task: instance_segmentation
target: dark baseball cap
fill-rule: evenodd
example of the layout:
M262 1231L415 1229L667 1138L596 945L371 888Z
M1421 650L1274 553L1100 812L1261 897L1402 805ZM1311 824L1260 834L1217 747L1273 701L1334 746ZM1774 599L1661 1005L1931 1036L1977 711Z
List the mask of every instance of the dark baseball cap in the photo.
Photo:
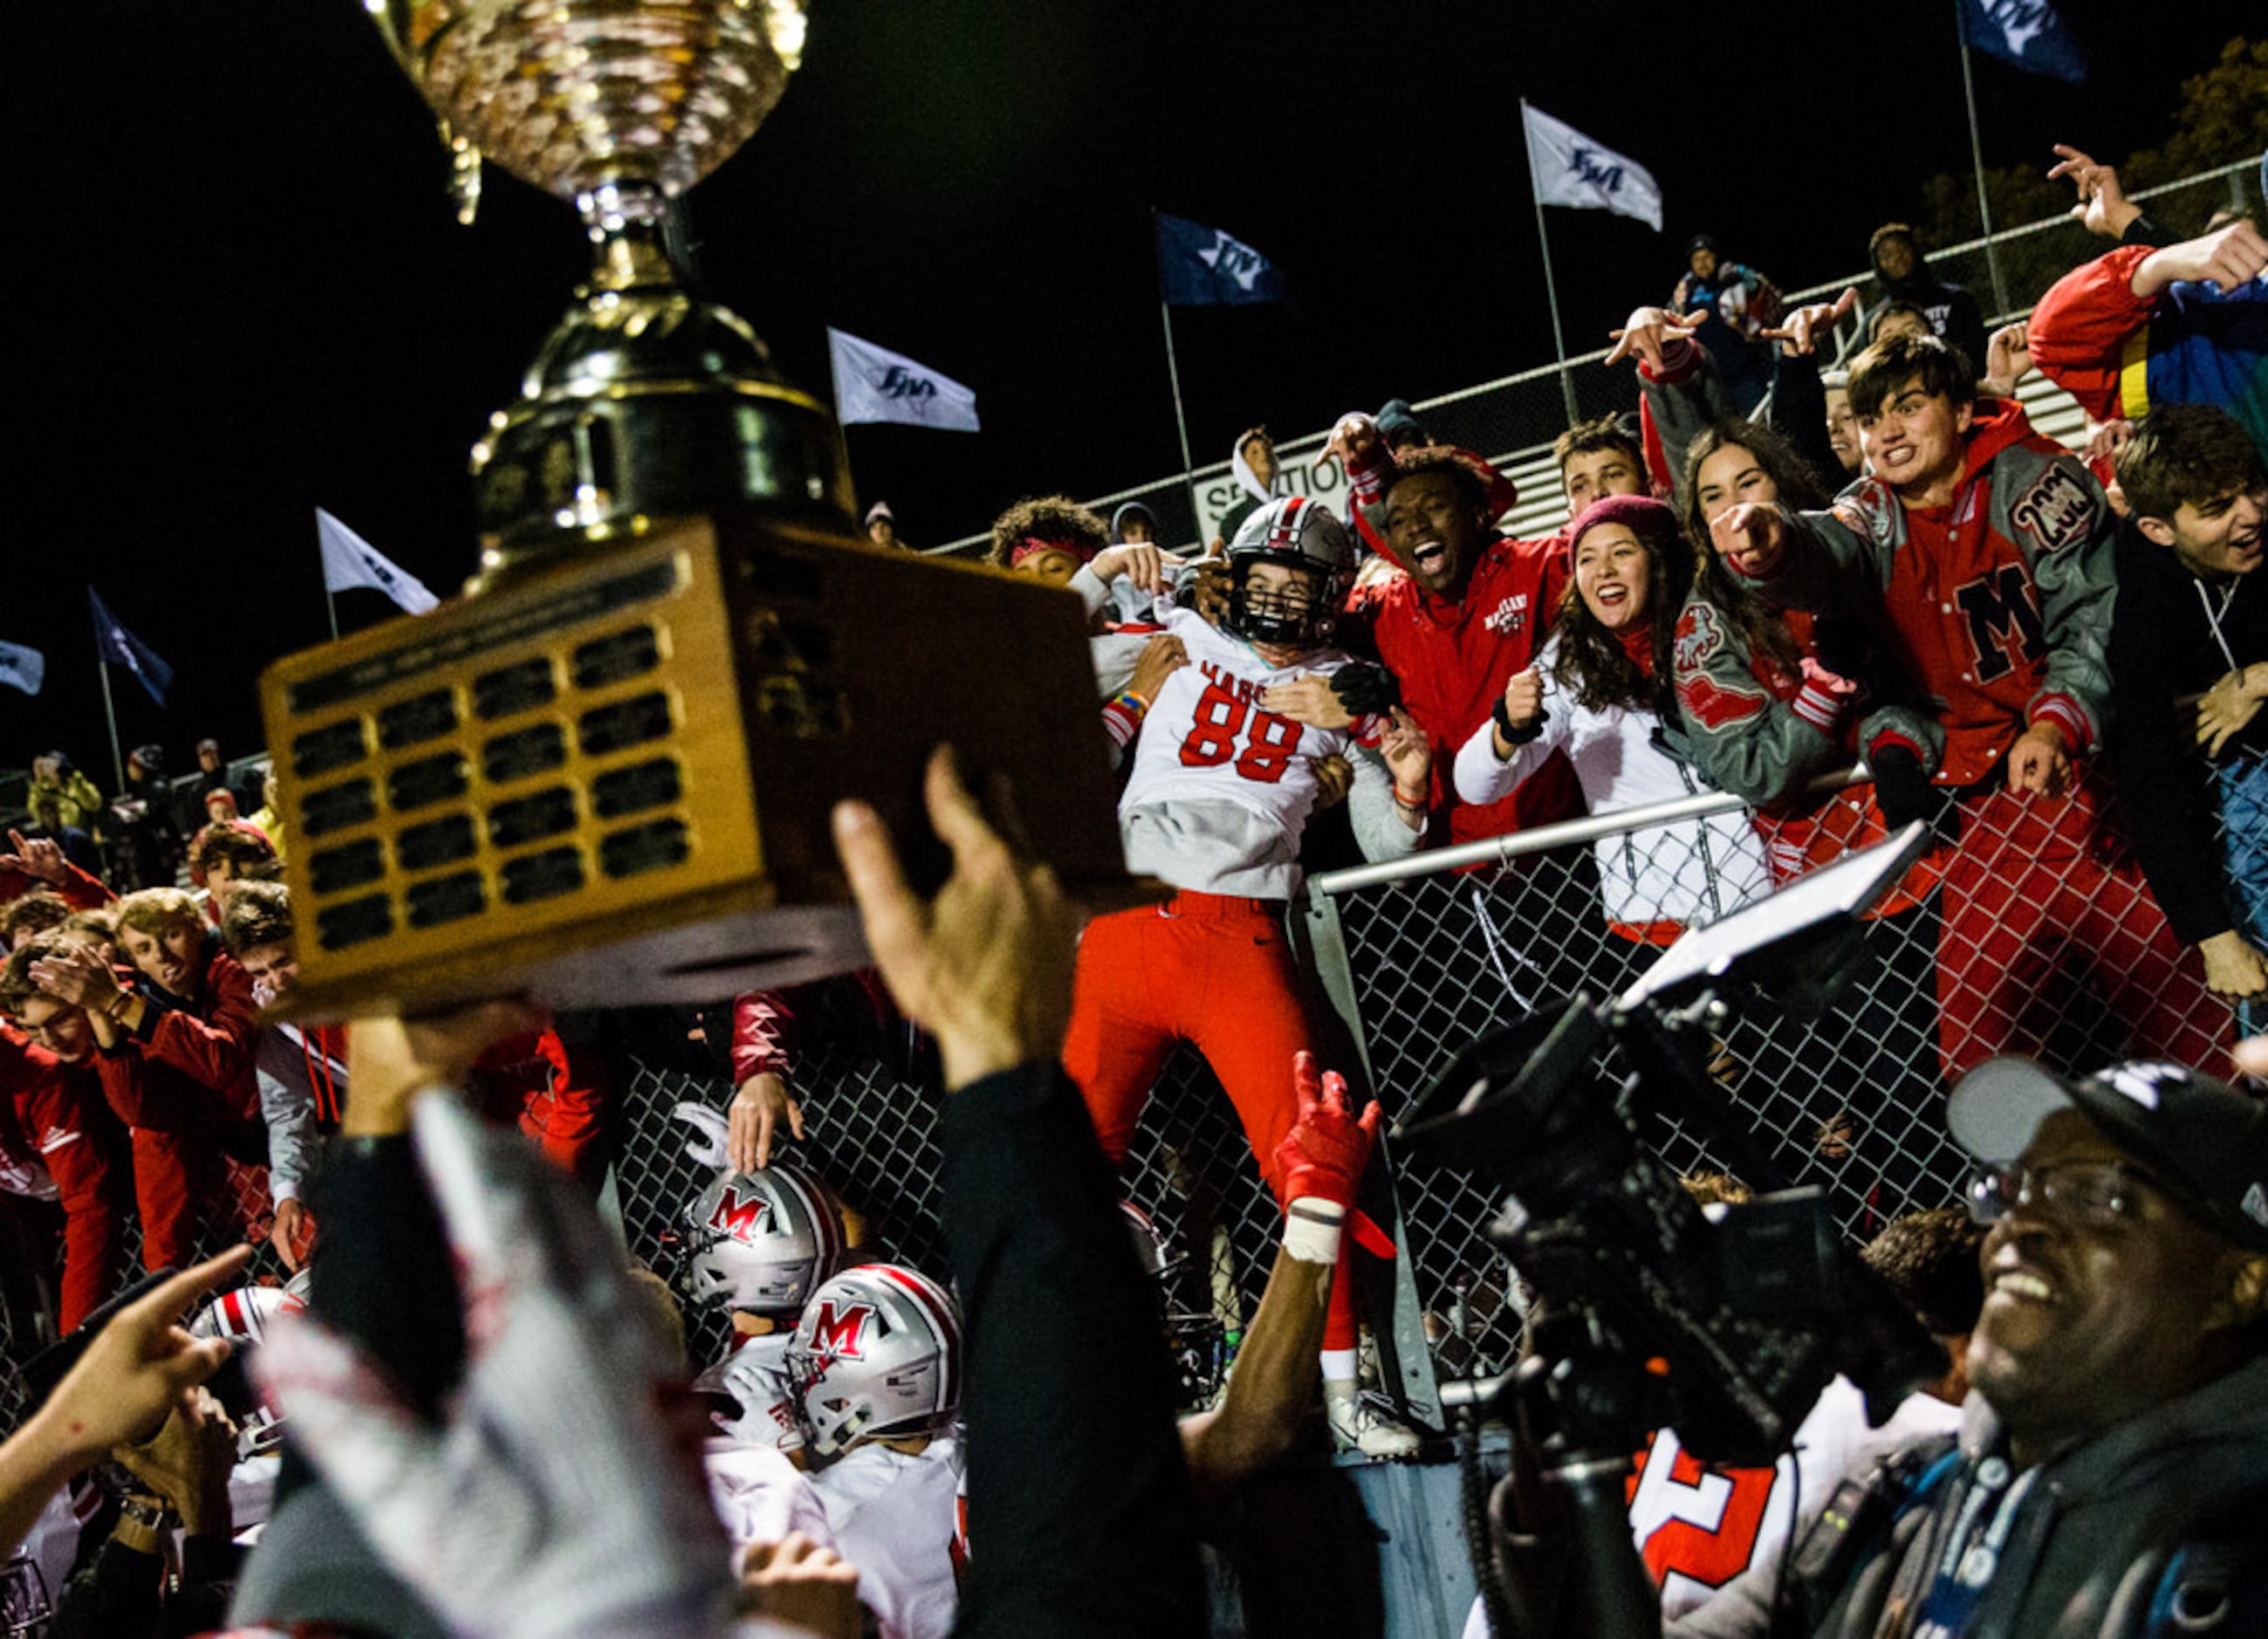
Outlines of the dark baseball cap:
M2066 1079L2027 1059L1999 1056L1971 1069L1952 1090L1948 1114L1952 1136L1976 1159L1993 1167L2012 1164L2023 1154L2044 1118L2060 1108L2077 1108L2128 1153L2172 1199L2243 1247L2268 1251L2268 1106L2213 1078L2169 1062L2124 1062L2080 1080Z

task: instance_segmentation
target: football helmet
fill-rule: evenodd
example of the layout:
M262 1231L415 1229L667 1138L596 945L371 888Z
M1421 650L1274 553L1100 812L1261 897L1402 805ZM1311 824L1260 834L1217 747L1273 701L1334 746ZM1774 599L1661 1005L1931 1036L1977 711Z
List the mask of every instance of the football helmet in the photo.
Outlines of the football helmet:
M711 1413L711 1420L720 1432L742 1443L769 1446L785 1451L800 1448L804 1442L794 1406L795 1395L784 1360L792 1335L784 1332L735 1340L736 1347L693 1379L694 1392L714 1397L719 1404Z
M232 1346L230 1357L205 1384L238 1425L238 1461L275 1450L282 1439L282 1412L256 1384L245 1364L264 1338L266 1327L279 1315L295 1312L306 1306L306 1282L297 1276L290 1288L248 1286L222 1293L197 1308L188 1325L191 1335L200 1340L227 1339Z
M1353 548L1344 528L1323 505L1293 495L1270 501L1243 520L1228 549L1230 601L1224 627L1248 642L1288 647L1315 647L1328 639L1346 594L1354 561ZM1307 594L1303 600L1278 588L1253 585L1253 572L1263 564L1307 572Z
M895 1265L870 1264L855 1266L821 1283L805 1307L786 1351L785 1361L803 1432L811 1450L822 1458L836 1457L865 1440L931 1435L949 1426L957 1416L961 1365L959 1316L952 1298L937 1283L911 1269Z
M842 1223L830 1192L814 1178L792 1164L780 1163L752 1172L721 1171L703 1189L688 1211L689 1251L684 1277L688 1296L699 1303L783 1316L800 1309L816 1284L836 1270L844 1253Z

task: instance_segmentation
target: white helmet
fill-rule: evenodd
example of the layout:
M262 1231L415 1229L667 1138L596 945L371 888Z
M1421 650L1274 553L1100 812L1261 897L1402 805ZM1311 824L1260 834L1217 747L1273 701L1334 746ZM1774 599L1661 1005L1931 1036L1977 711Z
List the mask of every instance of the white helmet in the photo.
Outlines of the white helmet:
M961 1369L960 1319L952 1299L934 1281L901 1265L868 1264L845 1271L821 1284L806 1304L786 1351L785 1361L805 1436L813 1451L821 1457L836 1457L865 1440L931 1435L951 1425L958 1412Z
M266 1327L279 1315L295 1312L306 1306L306 1282L296 1277L291 1287L248 1286L222 1293L197 1308L188 1325L191 1335L200 1340L225 1338L233 1345L231 1357L207 1385L238 1424L238 1460L269 1451L281 1443L283 1414L244 1370L244 1364L263 1340Z
M711 1411L712 1422L725 1434L743 1443L767 1446L784 1451L799 1449L805 1443L795 1410L795 1396L784 1359L792 1337L785 1332L736 1339L733 1350L694 1378L694 1392L716 1397L732 1408Z
M1344 526L1323 505L1293 495L1269 502L1244 520L1226 550L1230 569L1230 607L1223 625L1248 642L1312 648L1327 640L1347 591L1354 559L1353 547ZM1264 563L1308 572L1312 579L1304 607L1293 607L1280 594L1256 591L1248 586L1252 569Z
M697 1197L689 1212L690 1251L685 1277L688 1295L696 1302L767 1314L792 1313L841 1262L843 1251L842 1223L826 1186L791 1164L782 1163L752 1172L721 1171Z

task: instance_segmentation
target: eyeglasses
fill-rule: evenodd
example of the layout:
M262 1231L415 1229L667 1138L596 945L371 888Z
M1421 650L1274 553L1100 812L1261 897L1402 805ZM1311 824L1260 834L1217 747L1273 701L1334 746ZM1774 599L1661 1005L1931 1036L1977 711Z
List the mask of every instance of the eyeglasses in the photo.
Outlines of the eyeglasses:
M1974 1222L1992 1224L2015 1208L2040 1206L2068 1221L2103 1228L2132 1222L2140 1215L2140 1197L2136 1185L2154 1183L2146 1176L2120 1162L2069 1163L2040 1169L2020 1167L1983 1169L1973 1178L1969 1187L1969 1210Z

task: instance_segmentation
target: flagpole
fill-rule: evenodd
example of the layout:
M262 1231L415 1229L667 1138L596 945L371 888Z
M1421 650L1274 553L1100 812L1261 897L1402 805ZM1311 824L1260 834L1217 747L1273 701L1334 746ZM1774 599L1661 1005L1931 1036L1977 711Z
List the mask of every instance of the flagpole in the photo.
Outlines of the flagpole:
M337 641L341 634L336 616L335 595L329 585L328 571L325 575L325 595L332 641Z
M1204 522L1193 482L1193 464L1179 380L1169 304L1161 297L1160 306L1181 452L1182 456L1184 485L1189 491L1194 525L1198 535L1202 537ZM1197 543L1201 550L1207 543L1200 539Z
M1568 361L1546 228L1543 205L1535 185L1534 156L1529 154L1531 192L1538 223L1539 240L1543 262L1557 357L1569 422L1572 425L1581 419ZM1528 123L1526 117L1528 105L1521 99L1523 141L1527 141Z
M110 741L114 755L114 789L123 794L128 789L123 770L123 759L107 661L104 656L102 634L98 630L98 669L100 678Z
M1971 53L1966 36L1966 24L1960 9L1964 0L1955 0L1972 159L1982 229L1994 300L1993 315L1996 319L2009 310L2008 299L1996 249L1983 163L1977 111L1974 92Z
M1181 452L1182 456L1184 488L1189 491L1192 507L1193 526L1200 551L1208 544L1202 539L1204 521L1193 480L1193 465L1179 378L1169 302L1166 299L1162 261L1160 269L1161 317ZM1152 206L1152 245L1155 256L1160 236L1160 211Z

